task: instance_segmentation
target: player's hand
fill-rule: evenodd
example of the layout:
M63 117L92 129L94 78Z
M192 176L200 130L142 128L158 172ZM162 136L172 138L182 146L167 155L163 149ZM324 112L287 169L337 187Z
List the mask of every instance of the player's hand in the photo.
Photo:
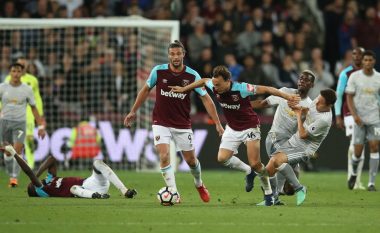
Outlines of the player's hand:
M124 121L124 125L127 127L131 127L132 124L136 118L136 114L135 112L131 112L125 117Z
M173 92L181 93L184 92L184 87L176 86L167 86L172 89L170 90Z
M299 105L299 101L292 101L288 100L287 103L289 107L293 110L301 109L301 106Z
M14 148L11 144L9 144L4 147L4 151L11 155L12 157L17 154L17 153Z
M216 124L216 129L218 133L219 136L221 137L223 135L224 131L224 129L222 125L220 124Z
M346 128L345 127L344 123L341 116L336 116L336 124L337 128L342 129Z
M38 132L38 136L39 138L44 139L44 138L46 134L45 128L40 128L39 126Z
M357 125L361 127L362 125L363 127L363 123L361 119L358 115L354 115L356 116L353 116L354 120Z
M298 104L300 102L301 98L298 94L288 94L287 98L286 99L291 102L297 103Z

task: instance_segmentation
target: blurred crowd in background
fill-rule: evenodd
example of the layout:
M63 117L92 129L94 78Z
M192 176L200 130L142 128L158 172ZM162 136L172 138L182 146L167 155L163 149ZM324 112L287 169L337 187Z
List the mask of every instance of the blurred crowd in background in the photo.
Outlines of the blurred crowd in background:
M186 63L198 71L202 77L210 77L214 66L224 64L231 70L233 80L277 87L296 87L298 75L303 69L309 69L316 73L315 87L310 93L311 98L317 97L320 90L328 87L335 88L340 71L351 62L351 49L358 46L375 51L380 61L380 0L374 0L253 0L109 0L3 0L0 4L0 18L85 18L139 15L150 19L165 20L180 20L180 38L187 48ZM92 107L87 111L126 113L130 107L128 103L135 98L127 93L137 93L130 88L136 88L136 78L123 79L124 72L137 72L127 77L135 77L139 74L148 74L154 63L143 72L129 71L128 67L138 59L136 34L128 29L105 30L100 32L93 28L85 28L81 33L88 39L75 41L68 35L78 33L75 29L63 29L59 31L43 30L38 36L32 31L16 31L0 33L0 73L2 81L8 73L8 66L16 57L25 56L30 60L29 72L35 74L39 79L44 101L54 103L53 94L63 102L86 103L78 108L86 111L87 105ZM106 91L88 90L86 82L95 82ZM83 95L73 95L67 88L80 87L84 90L79 92ZM43 47L45 56L41 57L41 42L35 43L35 37L44 38ZM204 112L203 105L195 99L197 112ZM59 46L63 43L67 46L71 46L71 50L59 51ZM101 51L98 56L88 58L90 51ZM60 114L53 108L50 114L58 118ZM111 78L104 74L112 74Z

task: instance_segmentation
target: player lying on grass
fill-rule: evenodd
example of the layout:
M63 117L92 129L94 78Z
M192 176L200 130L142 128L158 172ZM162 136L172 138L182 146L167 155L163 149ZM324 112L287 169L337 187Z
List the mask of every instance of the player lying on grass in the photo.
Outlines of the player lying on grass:
M283 144L272 154L271 158L266 167L266 169L270 177L273 177L277 172L281 172L293 187L296 192L297 204L298 205L302 204L306 197L306 189L299 181L295 175L293 169L286 164L293 165L302 161L306 162L313 156L327 135L332 123L332 107L336 100L335 90L327 89L321 91L319 96L313 101L309 108L301 107L299 104L289 103L289 105L297 115L297 131L288 141Z
M122 182L110 167L100 160L95 160L93 164L93 171L91 176L87 178L73 177L57 177L57 162L53 156L49 156L41 165L36 174L34 174L30 167L27 164L16 152L12 145L6 145L3 149L5 152L5 156L11 158L15 158L17 162L26 175L30 178L31 182L27 188L28 195L31 197L72 197L95 198L105 199L110 197L108 193L109 187L111 182L126 198L132 198L138 193L133 189L127 189ZM48 169L47 177L43 180L39 180L39 176Z
M227 121L226 129L223 134L218 154L218 161L224 165L245 172L246 174L246 192L252 191L254 178L258 173L266 195L267 205L273 205L272 191L269 182L268 177L263 175L265 168L260 159L260 141L261 137L260 128L260 123L257 115L253 110L250 104L250 96L258 94L268 94L278 96L287 100L293 101L299 103L300 97L296 94L291 94L279 91L278 89L272 87L236 82L231 80L231 74L226 66L216 66L213 71L213 79L204 78L188 85L178 86L169 86L173 92L186 92L195 88L200 87L207 86L215 95L222 108ZM247 148L248 165L235 156L241 143L245 144Z
M296 114L288 105L287 100L276 96L270 96L264 100L259 100L251 101L251 106L255 109L267 108L273 106L277 106L273 121L272 126L266 138L265 144L267 153L270 158L282 144L284 144L291 136L297 132L297 118ZM298 88L296 89L283 87L280 90L286 93L293 94L299 94L301 99L297 105L308 108L313 101L308 96L309 91L314 85L315 75L312 71L304 70L300 75L297 82ZM273 195L275 200L275 205L281 205L283 204L279 199L279 193L282 192L289 195L294 194L294 191L290 185L286 182L284 177L280 171L275 176L271 177L270 182L272 186ZM292 169L293 169L298 178L299 172L299 164L297 163L292 167L288 164L285 165ZM278 190L274 189L277 185Z

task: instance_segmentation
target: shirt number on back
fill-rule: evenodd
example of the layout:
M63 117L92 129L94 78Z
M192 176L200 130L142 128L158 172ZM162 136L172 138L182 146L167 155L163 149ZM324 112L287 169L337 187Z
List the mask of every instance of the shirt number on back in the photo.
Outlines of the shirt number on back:
M22 130L18 130L18 136L16 137L21 138L21 136L22 136L24 132Z

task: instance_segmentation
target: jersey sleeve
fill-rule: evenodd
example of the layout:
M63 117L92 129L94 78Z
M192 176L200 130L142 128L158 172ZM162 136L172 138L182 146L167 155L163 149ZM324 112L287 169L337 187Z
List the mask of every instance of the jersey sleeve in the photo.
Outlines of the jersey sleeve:
M335 114L337 115L341 115L341 111L343 102L343 97L347 84L348 79L347 77L347 73L345 72L341 72L341 75L340 73L339 78L336 91L337 98L334 108L335 106Z
M27 98L29 105L34 106L36 106L36 104L34 96L32 89L28 86L27 86L28 88L26 90Z
M327 127L329 127L329 125L326 121L322 120L316 120L316 121L309 125L306 130L307 130L308 134L315 137L316 136L318 136L324 133Z
M353 73L350 77L350 79L348 79L347 85L345 91L345 93L352 94L354 94L356 91L356 82L355 84L356 77L355 79L356 75L354 74Z
M193 90L201 96L205 96L207 93L206 89L203 87L200 87L196 88ZM196 72L194 72L195 78L194 82L195 80L195 82L201 80L201 79L200 75Z
M210 79L206 82L206 86L213 92L214 88L213 90L214 86L212 82L212 79Z
M234 87L231 89L236 90L238 90L243 98L246 98L247 96L251 96L256 94L256 90L257 86L255 85L243 82L242 83L234 82L233 83Z
M153 68L146 82L147 86L151 89L156 85L157 81L157 72L158 66L157 66Z

